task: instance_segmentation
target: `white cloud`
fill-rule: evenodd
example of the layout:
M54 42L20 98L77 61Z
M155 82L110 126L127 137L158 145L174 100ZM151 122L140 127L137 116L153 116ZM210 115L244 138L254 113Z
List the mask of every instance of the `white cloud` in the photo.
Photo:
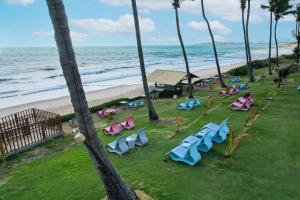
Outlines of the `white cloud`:
M157 10L159 10L171 8L172 4L171 1L161 0L137 0L137 4L138 8L144 11ZM104 3L114 6L130 6L131 4L131 0L100 0Z
M216 20L210 22L211 29L218 32L223 34L227 34L231 33L231 29L227 27L218 21ZM192 27L194 30L201 31L206 31L208 30L207 25L205 22L197 22L193 21L189 23L188 26Z
M101 19L103 18L95 19L76 19L70 20L70 23L74 26L81 28L91 33L99 35L123 34L126 34L135 32L133 15L123 15L121 16L115 21L108 19ZM140 16L139 20L140 24L140 28L142 32L153 32L155 29L155 23L149 18L141 18Z
M240 2L236 0L210 0L204 2L205 10L208 16L215 16L230 21L241 21L241 15ZM163 0L137 0L137 5L140 9L145 11L156 10L165 10L169 9L169 10L173 9L172 6L171 1ZM251 0L251 22L261 22L265 18L264 11L260 7L260 5L267 2L267 0ZM186 12L195 14L199 15L203 13L201 13L201 4L200 0L194 1L184 1L181 6L181 10ZM101 0L101 2L114 6L130 6L131 4L130 0Z
M34 3L35 0L6 0L6 2L13 5L17 5L26 6L30 4Z
M70 32L72 40L75 42L83 42L88 36L89 35L85 33L73 32L72 31ZM34 32L34 35L41 37L54 37L54 32L48 31L36 31L38 32Z

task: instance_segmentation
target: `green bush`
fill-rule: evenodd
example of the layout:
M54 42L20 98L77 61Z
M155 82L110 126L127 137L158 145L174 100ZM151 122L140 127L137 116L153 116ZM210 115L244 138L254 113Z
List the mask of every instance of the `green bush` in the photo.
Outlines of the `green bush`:
M122 101L130 101L141 98L142 97L138 97L133 99L126 98L122 98L114 100L104 103L103 104L91 107L89 109L91 113L95 113L103 109L104 108L108 108L110 107L120 105L118 104ZM74 118L75 117L75 113L70 113L72 114L69 114L61 116L61 121L63 122L67 122Z
M233 69L229 70L228 73L229 75L234 76L241 76L246 75L248 74L247 65L243 65L243 66ZM268 67L267 60L255 60L251 62L252 66L254 69L258 69Z
M159 97L166 98L174 97L172 96L174 95L180 96L182 94L182 90L177 91L171 90L166 90L168 89L164 90L160 92L159 93Z

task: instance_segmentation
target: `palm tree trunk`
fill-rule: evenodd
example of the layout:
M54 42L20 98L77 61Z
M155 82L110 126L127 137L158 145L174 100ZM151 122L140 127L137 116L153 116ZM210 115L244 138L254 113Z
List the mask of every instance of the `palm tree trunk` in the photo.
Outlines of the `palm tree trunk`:
M138 14L136 3L136 0L131 0L132 4L133 14L135 25L136 36L138 51L141 72L144 90L147 103L148 106L149 116L150 121L155 121L159 119L159 118L155 110L151 100L149 91L146 73L144 61L142 44L141 39L139 23Z
M212 41L214 53L216 63L218 72L219 80L220 80L220 84L222 88L226 88L227 87L223 80L220 68L217 52L214 38L210 25L210 24L205 14L204 4L203 0L201 0L202 13L204 20L205 20L208 27L209 33Z
M299 50L300 46L300 34L299 36L300 32L299 34L300 28L300 22L297 22L296 32L297 44L297 52L296 50L297 56L296 54L297 59L297 63L299 63L299 55L300 51L299 53L300 48Z
M176 6L175 8L176 21L177 31L178 35L183 54L186 67L187 76L188 80L188 88L189 98L193 98L192 90L191 77L189 67L189 65L185 49L181 33L180 28L179 18L178 13L178 9Z
M278 50L279 52L278 47L277 32L277 28L278 20L275 20L275 28L274 33L275 31L275 37L276 51L276 67L280 66L279 65L279 55L277 54L279 54Z
M244 11L242 8L242 23L244 36L245 52L247 64L247 68L249 79L250 81L251 77L251 69L249 59L248 51L247 38L246 33L245 22L244 15Z
M252 58L250 45L249 38L249 21L250 17L251 5L250 0L248 0L247 16L246 23L246 38L247 42L248 56L250 68L250 78L249 76L250 82L254 82L253 68L252 63Z
M58 49L60 61L65 79L69 90L73 107L78 120L79 128L80 132L85 135L86 139L84 143L88 150L90 156L105 186L107 192L108 200L117 199L136 200L137 198L134 192L130 188L122 179L112 165L105 152L97 134L91 114L88 109L88 105L78 69L74 52L70 36L70 32L67 18L62 0L47 0L47 3L50 17L54 28L55 38Z
M272 57L271 59L272 55L272 37L273 21L273 12L270 12L270 29L269 44L269 75L272 75Z

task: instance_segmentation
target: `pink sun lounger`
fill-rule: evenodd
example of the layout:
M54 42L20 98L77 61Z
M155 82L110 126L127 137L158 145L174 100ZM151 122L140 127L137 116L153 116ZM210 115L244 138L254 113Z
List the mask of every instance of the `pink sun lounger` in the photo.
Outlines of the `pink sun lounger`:
M241 97L235 101L235 102L230 105L231 109L235 110L248 111L252 105L254 101L253 98L253 96L249 93L247 94L243 97Z
M134 128L135 126L134 122L133 117L129 116L131 117L128 117L126 121L122 123L121 124L124 129L130 130Z
M118 135L122 130L123 129L121 124L116 122L115 122L111 124L112 125L103 129L104 133L108 135Z
M222 96L230 96L238 94L239 88L238 86L234 86L234 87L228 90L219 92L219 94L217 95Z

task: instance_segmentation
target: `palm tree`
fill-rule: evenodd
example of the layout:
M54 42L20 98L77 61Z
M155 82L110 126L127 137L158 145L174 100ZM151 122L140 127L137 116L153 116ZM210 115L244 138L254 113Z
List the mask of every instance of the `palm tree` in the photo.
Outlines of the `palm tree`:
M138 13L136 4L136 0L131 0L132 4L133 15L135 24L135 28L136 36L138 51L141 72L143 84L145 95L148 107L150 121L155 121L159 119L159 118L155 110L151 100L149 91L148 84L145 67L143 54L143 50L141 41L141 37L139 23Z
M204 4L203 0L201 0L202 13L203 17L206 22L209 32L212 42L213 46L214 54L217 68L218 72L219 79L221 87L225 88L227 87L223 80L222 75L220 68L216 46L213 34L211 29L210 24L207 18L205 13Z
M269 39L269 75L272 75L272 61L271 57L272 51L272 38L273 22L273 11L274 7L273 5L274 0L269 0L269 5L261 5L261 8L264 9L268 9L270 13L270 23L269 34L270 32Z
M105 186L107 193L108 199L113 200L118 199L135 200L137 199L136 195L126 182L124 182L113 166L108 158L98 137L91 114L88 109L88 105L78 69L74 52L70 36L70 32L64 6L62 0L47 0L47 4L51 20L54 28L55 38L59 54L60 61L65 79L70 93L72 103L78 122L80 131L85 137L84 143L95 166Z
M296 62L299 63L299 56L300 40L300 4L299 2L296 6L296 10L293 11L294 16L295 14L296 20L296 27L294 33L294 35L297 41L297 47L295 48L296 58Z
M248 4L247 9L248 7L247 11L246 26L246 33L247 45L248 53L249 65L250 69L249 67L250 72L249 77L250 82L254 82L253 69L252 62L252 58L250 45L249 34L249 21L250 17L251 5L250 0L247 0Z
M191 98L193 97L192 90L191 76L190 74L189 65L185 48L182 37L180 29L180 26L178 12L178 8L180 8L180 0L174 0L172 6L173 4L174 10L175 8L176 23L178 36L182 50L183 55L186 67L187 76L188 80L188 88L189 98Z
M244 36L245 51L246 55L247 67L248 72L249 80L251 80L251 65L249 59L249 49L247 37L245 21L245 17L246 1L248 0L242 0L240 1L242 13L242 24Z
M279 57L278 46L277 33L277 29L278 21L286 15L291 13L288 12L288 10L293 6L289 4L290 2L290 0L275 0L274 2L274 6L275 24L275 35L276 53L276 67L280 66L279 65Z

